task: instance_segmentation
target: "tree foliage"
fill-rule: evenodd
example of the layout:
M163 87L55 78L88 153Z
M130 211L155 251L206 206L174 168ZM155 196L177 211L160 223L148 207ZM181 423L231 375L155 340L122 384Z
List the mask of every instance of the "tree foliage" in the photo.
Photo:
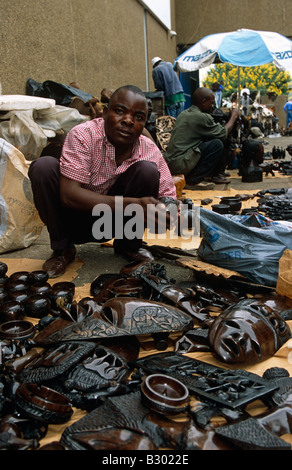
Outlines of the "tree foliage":
M287 94L288 90L288 83L291 79L290 74L284 71L279 71L272 63L260 66L252 67L240 67L240 84L241 88L246 87L255 92L261 91L262 95L269 93L273 93L277 95ZM238 67L230 64L217 64L208 71L204 84L210 89L213 83L221 81L224 87L223 94L224 97L228 97L234 92L238 91Z

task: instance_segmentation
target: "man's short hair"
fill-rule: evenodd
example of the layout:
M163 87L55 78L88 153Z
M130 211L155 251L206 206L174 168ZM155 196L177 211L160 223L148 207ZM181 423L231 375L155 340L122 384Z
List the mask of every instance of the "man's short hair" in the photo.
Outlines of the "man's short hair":
M145 98L147 104L147 100L145 95L143 91L138 87L134 85L125 85L120 87L116 90L114 92L111 96L109 102L110 102L114 95L118 93L119 91L124 89L128 90Z

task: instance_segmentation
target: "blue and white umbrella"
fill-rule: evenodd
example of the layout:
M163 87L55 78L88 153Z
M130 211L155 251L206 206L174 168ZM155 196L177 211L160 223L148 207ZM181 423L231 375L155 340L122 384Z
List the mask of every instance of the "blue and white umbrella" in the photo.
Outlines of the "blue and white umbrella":
M174 65L176 69L182 72L191 72L210 65L216 61L227 63L240 67L247 67L258 66L270 63L274 63L277 69L284 71L289 71L292 75L292 41L284 36L278 33L266 31L257 31L246 29L240 29L236 31L214 34L205 37L180 55L175 61Z

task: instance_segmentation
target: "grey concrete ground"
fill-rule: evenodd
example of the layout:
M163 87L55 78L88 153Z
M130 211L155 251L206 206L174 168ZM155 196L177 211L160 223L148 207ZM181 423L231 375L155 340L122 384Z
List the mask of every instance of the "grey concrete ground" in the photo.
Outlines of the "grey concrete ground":
M78 255L84 263L78 272L78 276L74 281L77 286L81 286L90 282L100 274L107 273L118 273L121 267L128 263L126 260L120 256L115 255L112 247L103 246L93 243L77 246ZM30 247L1 255L0 259L24 258L45 260L50 256L51 252L47 230L44 228L41 235ZM191 269L179 266L175 261L163 258L156 261L164 265L168 276L174 278L178 282L189 281L193 280L194 273ZM282 177L278 174L274 177L264 177L263 182L256 184L256 189L264 189L284 187L292 187L292 181L291 177ZM237 174L237 170L231 170L231 187L241 192L254 189L256 183L242 183L240 178ZM292 144L292 137L278 137L274 138L265 138L265 152L270 152L274 145L281 147L287 147L288 144ZM292 159L287 155L287 160ZM222 190L217 194L222 195Z

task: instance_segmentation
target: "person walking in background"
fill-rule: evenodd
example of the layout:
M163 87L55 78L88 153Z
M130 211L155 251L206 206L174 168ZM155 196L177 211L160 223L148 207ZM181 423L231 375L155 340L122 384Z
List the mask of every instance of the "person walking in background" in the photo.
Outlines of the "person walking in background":
M211 87L211 89L215 96L215 99L213 107L215 109L219 109L221 106L222 100L223 88L222 81L220 82L214 82Z
M286 127L289 127L290 122L292 122L292 97L290 98L289 98L287 102L284 106L284 110L286 113Z
M153 80L156 90L164 92L165 97L165 101L166 113L172 117L177 118L180 113L184 110L185 104L185 99L184 95L183 88L177 75L173 68L172 63L163 61L160 57L154 57L152 60L152 68L153 66L152 76Z
M250 105L250 95L248 93L244 92L242 95L241 99L242 109L242 115L247 116L249 115Z
M250 97L250 91L246 84L245 84L244 88L241 91L241 99L242 111L242 115L247 116L249 115Z
M223 86L223 82L221 81L219 81L217 91L216 89L215 98L216 108L220 108L222 104Z

